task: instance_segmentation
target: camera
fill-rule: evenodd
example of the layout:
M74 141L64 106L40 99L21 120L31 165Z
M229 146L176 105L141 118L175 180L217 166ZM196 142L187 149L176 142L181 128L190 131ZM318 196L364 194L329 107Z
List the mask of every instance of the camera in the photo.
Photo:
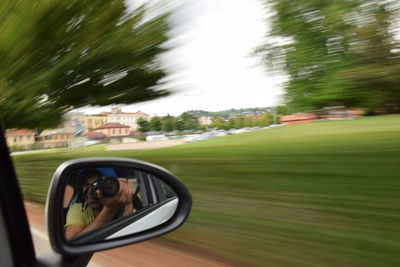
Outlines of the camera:
M89 188L87 194L97 199L97 195L96 191L100 189L100 191L104 197L112 197L116 195L119 191L120 187L119 182L117 178L112 176L103 176L103 177L92 183Z

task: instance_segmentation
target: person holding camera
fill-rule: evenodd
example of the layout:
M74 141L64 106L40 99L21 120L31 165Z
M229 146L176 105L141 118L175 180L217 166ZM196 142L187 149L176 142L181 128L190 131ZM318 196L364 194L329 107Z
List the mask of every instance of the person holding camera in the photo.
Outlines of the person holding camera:
M79 179L82 184L81 191L83 202L73 204L69 209L66 217L65 232L66 239L70 239L74 237L91 231L117 218L131 214L134 208L132 202L133 188L128 183L127 178L104 177L97 169L86 169L79 175Z

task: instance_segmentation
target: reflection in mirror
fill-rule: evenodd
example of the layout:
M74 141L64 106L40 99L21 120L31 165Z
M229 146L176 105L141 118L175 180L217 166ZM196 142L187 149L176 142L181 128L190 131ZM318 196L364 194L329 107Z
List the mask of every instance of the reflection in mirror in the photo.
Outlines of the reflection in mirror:
M63 204L63 217L65 238L73 243L82 240L100 240L116 238L136 233L153 228L165 222L172 217L177 207L178 199L174 191L161 179L149 173L137 169L106 166L78 169L71 172L68 177L65 186Z

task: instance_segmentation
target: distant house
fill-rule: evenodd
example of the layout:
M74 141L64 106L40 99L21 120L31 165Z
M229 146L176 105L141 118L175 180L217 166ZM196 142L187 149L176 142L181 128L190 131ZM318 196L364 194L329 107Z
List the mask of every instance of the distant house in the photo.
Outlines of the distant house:
M106 123L94 129L93 131L98 133L102 133L108 137L124 137L129 136L131 131L130 129L131 127L130 126L119 124L121 123L109 122L111 123Z
M147 120L150 120L150 115L147 114L142 112L122 112L121 108L115 107L117 108L112 108L111 112L107 113L102 113L107 115L107 122L110 122L119 123L126 126L129 126L131 130L136 131L139 127L136 121L140 118Z
M9 147L14 147L26 149L30 148L35 142L35 132L29 129L8 129L5 134L6 136L7 143Z
M351 118L354 118L361 117L365 116L365 111L360 109L356 109L352 110L348 110L347 112L347 116Z
M67 147L69 146L69 142L75 135L75 128L57 128L55 129L47 129L41 132L41 133L38 138L38 143L42 145L45 148Z
M318 119L317 115L313 113L300 113L298 114L286 115L281 117L280 121L281 123L290 124L296 124L307 123L315 121L319 120Z
M212 124L214 119L212 118L214 117L208 116L202 116L198 118L198 121L200 125L208 125Z
M326 107L316 112L318 117L321 119L326 119L331 120L340 119L353 118L360 117L364 116L365 112L366 111L356 109L352 110L345 108L347 107L341 106L335 106L331 107Z
M98 114L94 115L85 115L85 118L84 127L86 131L86 132L90 132L94 129L98 127L107 123L107 115L105 114Z

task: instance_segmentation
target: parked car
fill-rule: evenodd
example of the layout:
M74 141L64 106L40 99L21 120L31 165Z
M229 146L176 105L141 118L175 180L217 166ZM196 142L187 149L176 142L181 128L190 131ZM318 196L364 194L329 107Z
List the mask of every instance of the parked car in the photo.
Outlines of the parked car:
M146 137L146 141L162 141L169 140L169 139L166 135L162 134L158 135L150 135Z

